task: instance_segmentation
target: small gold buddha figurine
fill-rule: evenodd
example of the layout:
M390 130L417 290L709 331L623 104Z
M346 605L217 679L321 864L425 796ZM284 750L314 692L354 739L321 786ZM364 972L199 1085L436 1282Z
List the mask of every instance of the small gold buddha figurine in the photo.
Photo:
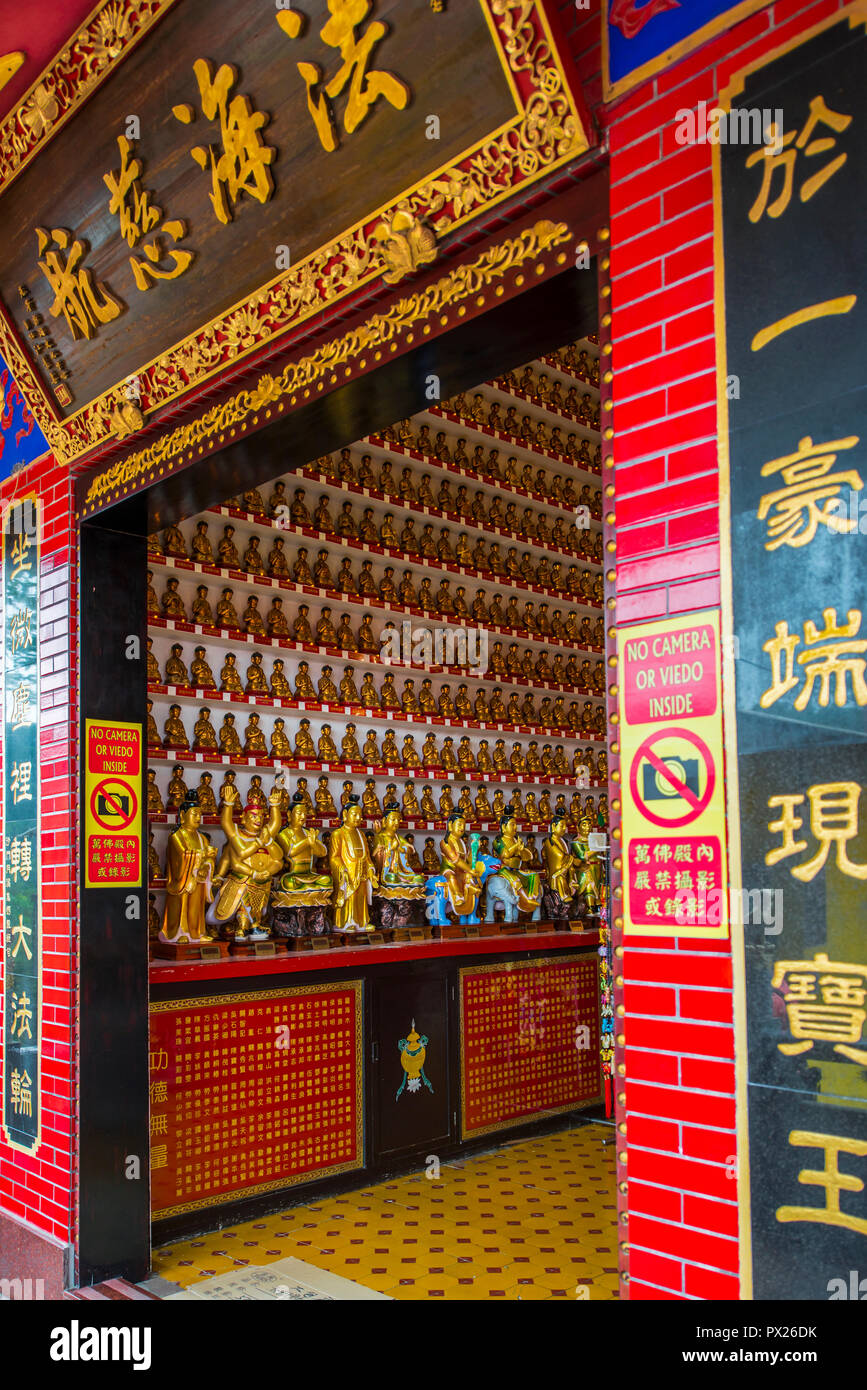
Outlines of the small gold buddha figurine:
M279 716L275 721L271 739L271 756L276 758L287 759L292 757L292 749L290 741L285 732L285 720Z
M262 779L261 775L257 774L251 777L250 786L247 793L247 804L262 807L266 805L266 800L264 792L262 788Z
M221 598L217 605L216 611L217 625L232 631L241 631L241 622L233 602L233 590L225 587L222 591Z
M153 583L153 570L147 570L146 599L146 603L148 616L159 616L160 609L159 602Z
M418 607L422 612L427 613L434 611L434 599L431 590L431 577L425 576L420 583L418 595Z
M513 807L515 814L518 819L524 819L524 813L522 789L519 787L513 789L509 799Z
M237 670L236 657L233 652L227 652L225 661L220 673L221 679L220 691L234 693L243 693L243 688L240 676Z
M210 666L206 658L206 650L204 646L197 646L194 650L194 658L190 670L192 687L210 690L218 689Z
M418 596L412 578L412 572L408 569L403 571L403 577L398 592L398 596L401 603L409 607L417 607L418 603Z
M353 784L351 780L345 780L342 784L340 803L342 809L349 801L353 794Z
M409 782L405 784L401 800L401 805L403 814L408 817L417 817L421 814L413 782Z
M268 636L286 637L290 635L289 625L283 610L283 599L276 595L265 618Z
M281 537L276 537L267 556L267 572L271 577L284 578L289 578L289 568L284 549L286 541ZM302 547L299 551L293 571L293 578L300 583L312 583L312 578L307 561L307 554L306 549Z
M176 525L170 525L165 529L163 541L163 551L165 555L179 558L188 559L188 554L185 541L182 533Z
M505 721L507 718L507 709L499 687L494 687L491 693L489 704L489 716L492 721Z
M323 818L331 817L337 815L337 810L330 792L327 775L321 775L318 780L317 788L314 794L317 815Z
M447 718L455 718L455 710L450 691L450 687L447 683L443 683L440 689L440 693L438 699L438 710L441 715Z
M364 789L362 795L362 807L364 815L369 818L379 819L382 815L382 810L375 789L375 780L372 778L368 778L365 783Z
M408 734L404 736L401 754L401 760L404 767L409 768L419 768L422 764L414 743L414 739L412 735Z
M323 703L336 703L339 697L337 688L332 677L332 667L329 665L324 666L318 683L317 692L318 700Z
M200 776L199 784L197 790L199 808L203 815L216 815L217 811L216 801L212 787L212 774L204 771Z
M203 584L197 587L195 598L192 605L192 618L193 622L203 626L213 626L214 619L212 609L207 597L208 593L207 586Z
M446 736L443 741L443 745L440 754L440 764L443 769L447 771L455 771L459 770L459 765L454 750L454 741L452 736Z
M475 760L469 738L465 735L460 738L457 755L459 767L463 770L475 770L476 766Z
M382 761L375 731L369 730L366 735L362 752L362 761L369 766L378 766L382 765Z
M361 691L358 700L364 708L371 709L379 708L379 696L373 681L372 673L366 673L362 681Z
M176 809L182 805L187 795L188 790L185 783L183 768L178 765L173 769L167 791L167 800L169 808Z
M238 551L233 539L235 532L234 526L228 524L224 526L223 535L218 544L218 558L220 565L237 570L240 568L240 559Z
M379 652L380 644L373 632L372 621L372 615L366 613L362 620L357 636L357 642L359 651L367 653Z
M424 842L422 860L424 872L431 876L440 873L440 859L436 851L434 837L427 837Z
M397 590L393 580L394 572L394 568L388 565L379 584L379 597L387 604L391 605L397 601Z
M301 797L309 815L314 815L314 808L312 798L308 786L308 779L302 776L298 778L296 787L295 798Z
M344 651L355 652L357 648L355 636L352 630L349 614L343 613L340 618L339 624L336 632L334 645Z
M264 733L260 727L260 717L258 713L251 713L245 729L243 752L248 755L267 755L267 746Z
M400 708L400 701L394 683L394 677L392 673L387 673L384 678L382 687L380 692L379 703L381 708L386 709L396 709Z
M428 784L422 789L422 797L420 810L422 818L431 821L435 821L438 817L438 810L433 798L432 787Z
M344 762L352 763L361 762L362 758L356 735L356 724L349 722L341 741L341 757Z
M147 743L149 747L161 747L162 745L157 725L154 717L152 713L153 703L149 698L146 702L147 712Z
M333 647L338 646L338 634L334 627L331 617L332 609L328 606L324 606L316 625L316 641L320 646ZM302 605L302 609L307 606Z
M245 632L255 635L265 636L265 625L258 607L258 597L254 595L249 598L242 617Z
M394 520L393 513L389 512L385 514L379 530L379 541L382 546L386 548L400 549L400 544L394 524Z
M382 763L388 766L396 766L400 765L400 752L397 745L395 733L392 729L388 729L383 736L381 748Z
M421 756L423 767L435 767L439 766L439 753L434 734L430 731L424 738Z
M147 680L149 683L160 684L161 680L159 666L156 656L152 653L153 639L149 636L146 640L147 647L146 658L146 666Z
M243 567L249 574L264 574L265 568L264 561L259 548L259 537L251 536L243 557Z
M354 680L354 667L347 666L340 681L339 690L340 700L344 703L350 705L358 705L360 701L359 693Z
M511 770L517 774L523 774L526 770L525 760L521 743L517 741L512 744L512 752L509 759Z
M316 752L310 731L310 722L309 718L302 718L295 736L294 757L309 759L316 759Z
M481 739L479 745L476 756L477 767L480 772L490 772L494 770L492 759L490 753L488 739Z
M328 550L324 548L317 551L317 558L313 573L313 581L317 587L332 591L334 590L334 581L328 560Z
M237 773L232 770L227 770L225 774L219 790L219 799L221 802L227 800L227 793L230 800L236 788L236 781Z
M284 481L279 480L274 483L272 491L269 498L267 509L267 515L273 519L277 516L279 509L287 505L286 492L286 485Z
M172 645L169 656L166 661L165 668L165 684L170 685L177 685L185 687L189 685L189 677L186 666L181 658L182 648L181 644L177 643Z
M420 711L424 713L436 713L436 700L433 693L432 686L432 678L426 676L422 681L421 687L419 691L418 702Z
M189 749L189 741L181 717L181 706L172 703L169 710L169 715L164 724L164 730L163 747L167 749L185 750Z
M322 724L318 741L318 756L320 761L330 763L340 761L337 749L331 734L331 724Z
M282 699L292 699L292 693L287 679L284 673L284 664L283 659L279 658L274 661L271 678L270 689L272 696Z
M208 523L202 520L196 523L196 530L191 542L191 553L193 561L203 564L214 565L214 557L212 545L208 537Z
M498 787L494 793L492 805L492 811L494 819L500 819L504 813L505 805L505 799L503 790Z
M299 664L296 675L295 688L295 698L301 700L316 700L316 692L309 674L309 663L303 659Z
M239 737L235 725L235 716L228 712L224 717L219 732L219 748L221 753L231 755L240 755L242 751Z
M162 557L164 553L161 541L157 532L148 534L147 552L148 556Z
M474 812L469 786L464 786L461 790L459 796L457 809L465 819L472 820Z
M291 521L294 525L305 526L310 524L310 515L309 510L304 500L306 495L305 490L299 487L294 490L293 496L293 500L290 506L290 517Z
M539 823L540 815L536 802L535 792L531 790L527 792L525 803L524 812L526 820L532 823Z
M175 576L168 579L166 589L162 596L161 605L163 617L186 621L186 610L182 599L178 592L178 585L179 581Z
M438 807L438 814L439 818L445 818L452 814L455 808L450 784L446 783L440 793Z
M330 500L328 494L321 494L314 512L312 522L314 528L329 534L335 534L335 527L329 504Z
M258 652L254 652L251 657L250 663L247 667L245 693L250 694L268 694L268 689L267 681L262 663L263 659L262 654Z
M488 798L487 789L483 783L476 791L474 801L475 818L482 821L492 818L492 810Z
M218 751L218 740L216 731L211 722L210 716L211 712L207 706L199 709L199 715L194 726L193 751Z
M493 759L494 769L498 771L509 771L509 762L504 739L500 738L496 740L493 752Z
M309 603L301 603L292 624L292 634L296 642L313 642L313 629L307 616L310 611ZM332 613L330 608L327 613Z
M361 571L358 578L358 591L361 596L371 596L376 594L376 582L373 575L372 568L372 560L366 558L362 563Z
M358 527L352 514L352 505L351 501L345 501L338 516L335 529L337 535L344 539L353 539L358 537ZM372 515L372 509L368 508L364 511L366 516Z

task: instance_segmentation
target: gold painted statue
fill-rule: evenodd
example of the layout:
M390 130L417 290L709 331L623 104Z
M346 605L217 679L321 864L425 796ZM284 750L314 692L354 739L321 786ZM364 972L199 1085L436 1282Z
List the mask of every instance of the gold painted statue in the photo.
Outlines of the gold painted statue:
M597 912L605 894L603 865L593 852L589 850L588 839L592 829L592 823L588 816L583 815L578 826L578 833L573 845L576 860L580 866L578 872L578 894L584 898L591 913Z
M206 905L212 901L211 876L217 851L200 829L202 817L197 791L188 792L179 810L179 826L169 838L166 853L166 901L159 941L172 944L209 942L213 939L206 931Z
M338 828L332 832L329 849L329 862L334 889L334 921L336 930L342 932L364 932L372 930L369 913L373 891L377 884L376 870L371 859L365 834L360 828L361 809L355 796L342 809Z
M517 831L514 807L508 806L503 813L500 832L494 841L493 853L502 862L498 873L508 881L514 891L519 911L533 912L541 900L541 887L538 873L523 867L533 862L533 854Z
M207 916L209 925L228 931L233 923L235 940L266 938L271 933L265 921L272 880L282 867L284 854L276 841L282 822L281 804L283 780L282 776L277 779L269 798L270 813L266 821L265 808L248 804L236 826L234 818L235 803L241 798L236 787L223 786L220 823L226 842L216 868L215 887L220 888Z
M543 841L542 854L544 868L543 915L552 919L562 919L568 917L569 907L579 888L579 871L582 863L571 851L566 813L559 812L552 818L549 833Z
M445 891L449 906L457 917L473 916L481 892L484 867L481 861L470 862L468 845L465 839L466 822L460 812L454 811L449 815L447 833L440 846L442 857L442 874L445 881Z
M378 896L386 900L418 900L424 898L425 876L415 871L410 860L411 844L406 837L400 834L400 810L395 802L385 805L383 820L374 840L372 859L379 876Z
M331 875L316 873L315 861L327 855L327 847L320 839L316 829L306 827L307 809L303 798L295 794L289 816L289 824L277 835L277 842L289 867L280 877L273 896L274 905L280 907L323 907L330 904L332 892Z

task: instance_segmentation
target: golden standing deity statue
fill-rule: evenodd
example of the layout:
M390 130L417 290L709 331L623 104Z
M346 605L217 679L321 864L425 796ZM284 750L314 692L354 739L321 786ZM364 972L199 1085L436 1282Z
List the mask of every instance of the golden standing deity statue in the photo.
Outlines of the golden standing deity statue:
M360 827L361 811L357 798L353 797L342 810L339 827L332 832L329 849L329 861L334 890L334 917L336 930L342 932L363 932L372 930L369 913L373 891L377 884L377 876L369 851L366 837Z
M202 817L197 791L187 792L178 814L178 827L169 838L166 853L166 903L159 941L169 944L210 942L213 938L206 932L206 905L212 901L211 876L217 852L200 829Z

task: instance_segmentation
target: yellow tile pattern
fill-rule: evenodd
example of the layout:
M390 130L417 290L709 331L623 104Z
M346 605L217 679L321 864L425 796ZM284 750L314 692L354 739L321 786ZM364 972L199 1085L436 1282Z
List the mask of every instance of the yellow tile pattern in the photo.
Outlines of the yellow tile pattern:
M185 1287L244 1264L266 1264L289 1255L401 1300L610 1300L619 1297L613 1131L610 1127L590 1124L537 1139L508 1144L482 1155L443 1164L437 1181L427 1177L424 1171L302 1206L154 1251L154 1272Z

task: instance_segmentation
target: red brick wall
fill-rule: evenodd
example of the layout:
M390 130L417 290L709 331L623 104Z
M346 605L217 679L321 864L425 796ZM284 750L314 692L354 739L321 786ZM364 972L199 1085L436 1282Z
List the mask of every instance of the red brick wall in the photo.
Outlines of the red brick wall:
M714 102L733 72L840 8L838 0L778 0L609 108L614 437L617 541L617 619L618 625L719 604L719 555L713 278L713 219L710 145L680 146L675 142L676 111ZM629 936L622 958L624 1016L617 1026L625 1039L618 1119L625 1127L626 1160L618 1170L622 1207L628 1210L628 1281L622 1291L635 1299L729 1299L738 1297L737 1190L731 975L731 956L726 946Z
M77 939L74 851L76 774L70 752L75 716L75 625L74 580L75 553L70 479L50 458L31 465L2 484L0 498L4 507L13 499L36 490L42 505L39 636L40 648L40 802L42 833L41 871L43 954L42 1145L33 1157L12 1150L0 1138L0 1212L25 1221L65 1243L72 1239L74 1226L75 1032Z

